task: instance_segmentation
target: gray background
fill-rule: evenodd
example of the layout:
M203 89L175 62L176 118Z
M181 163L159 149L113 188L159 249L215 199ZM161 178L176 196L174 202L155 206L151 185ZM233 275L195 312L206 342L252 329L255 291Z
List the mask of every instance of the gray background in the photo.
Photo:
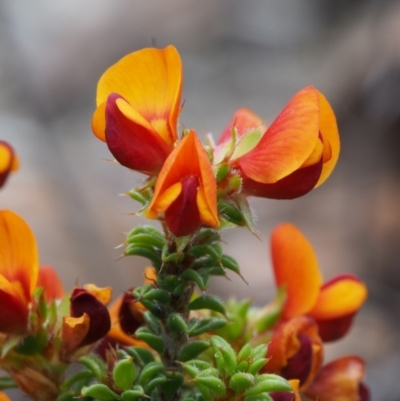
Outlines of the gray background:
M356 273L369 285L369 298L350 334L343 340L327 347L326 361L344 354L360 354L368 363L367 381L371 385L374 400L396 401L400 399L400 383L397 378L400 365L398 342L400 298L400 158L400 1L340 0L114 0L0 0L0 137L13 144L21 160L21 170L11 178L0 194L0 208L9 208L23 216L35 232L39 246L41 263L54 265L68 290L76 283L94 282L99 285L113 285L116 294L130 286L140 284L145 260L133 257L114 262L120 253L112 248L123 241L123 233L144 221L128 215L138 209L136 203L117 195L140 183L141 176L106 160L112 158L106 146L92 135L90 128L97 80L105 69L125 54L155 43L159 48L173 43L180 52L184 66L184 108L180 121L184 126L195 128L201 136L212 131L216 138L238 107L250 107L270 123L294 93L307 85L313 84L328 97L337 114L342 140L342 150L338 166L325 185L304 197L293 201L252 199L262 242L243 230L224 232L225 250L237 258L251 287L232 277L232 283L216 278L210 290L223 296L252 297L258 306L272 299L275 291L272 279L268 241L270 232L277 223L287 221L297 224L313 244L326 280L342 272Z

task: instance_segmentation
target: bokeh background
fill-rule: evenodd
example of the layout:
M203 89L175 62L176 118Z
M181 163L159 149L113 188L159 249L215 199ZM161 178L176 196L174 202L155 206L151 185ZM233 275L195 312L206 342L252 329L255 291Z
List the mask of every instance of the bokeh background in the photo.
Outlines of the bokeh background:
M271 273L268 237L276 223L287 221L297 224L313 244L326 280L342 272L351 272L360 276L370 288L369 298L347 338L327 347L326 361L345 354L360 354L367 362L367 381L371 387L374 400L396 401L400 400L400 351L399 347L400 305L400 2L380 0L187 0L34 0L0 0L0 137L13 144L21 160L21 170L12 177L0 195L0 207L12 209L25 218L34 231L39 245L41 263L54 265L68 290L76 283L94 282L98 285L113 285L116 295L130 286L141 284L145 260L135 256L115 262L121 251L113 248L124 240L122 234L143 221L131 215L139 206L132 201L118 195L140 183L140 176L108 160L111 156L106 146L92 135L90 127L97 81L104 70L127 53L152 45L159 47L174 44L180 52L184 66L184 107L180 123L195 128L202 136L211 131L216 138L237 108L247 106L271 122L293 94L305 86L314 85L326 95L336 111L342 139L340 163L324 186L295 201L250 200L256 212L261 241L242 229L224 233L225 249L239 260L250 287L232 276L232 283L216 278L210 290L223 296L251 297L259 306L271 300L275 291ZM24 399L14 392L13 400Z

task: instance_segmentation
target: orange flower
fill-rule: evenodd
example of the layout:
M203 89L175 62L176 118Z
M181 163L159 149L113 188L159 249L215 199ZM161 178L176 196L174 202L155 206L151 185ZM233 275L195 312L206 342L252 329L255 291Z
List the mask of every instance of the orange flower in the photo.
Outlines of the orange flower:
M208 226L215 227L219 225L217 209L216 181L213 170L205 150L194 131L190 131L182 140L167 159L160 173L156 183L154 195L146 213L147 218L157 218L158 214L164 213L166 223L173 234L177 236L183 236L191 234L203 224Z
M314 251L311 245L301 232L291 224L285 223L275 228L271 238L272 259L277 287L285 286L287 297L283 310L283 318L290 318L302 315L309 315L317 321L321 338L325 341L333 341L343 336L349 328L353 318L364 302L367 296L366 286L356 277L352 275L341 275L322 285L322 278Z
M39 272L38 259L38 253L34 236L27 224L18 216L10 211L4 210L0 212L0 332L11 333L20 333L26 331L28 321L29 307L37 281Z
M168 155L173 149L174 142L177 138L177 121L180 109L182 82L182 67L180 57L175 47L169 46L161 50L150 48L145 49L129 54L108 69L101 77L98 84L96 101L97 107L92 120L92 128L95 135L100 139L107 142L108 147L118 162L127 167L151 175L157 173L161 168Z
M7 179L10 172L15 171L19 168L19 161L13 149L6 141L0 140L0 189L4 185Z
M76 288L72 293L70 300L70 316L63 319L62 336L64 348L68 354L73 352L77 349L93 343L105 336L110 329L111 325L110 315L105 305L110 301L111 295L111 287L99 288L92 284L88 284L81 288Z
M261 119L247 109L238 110L222 135L214 154L216 163L222 162L231 144L233 126L237 131L237 146L228 161L231 167L238 169L243 179L243 192L251 196L257 196L278 199L292 199L303 195L324 182L331 173L337 161L340 148L339 136L334 113L325 97L313 87L307 87L296 94L274 121L269 128L265 127Z
M271 341L268 347L267 358L271 358L263 368L263 372L274 373L278 374L289 380L299 380L300 389L305 388L311 383L322 365L323 355L323 346L322 341L318 334L318 327L312 318L305 316L299 316L280 323L274 330Z
M0 401L11 401L10 399L5 393L1 392L0 393Z
M370 397L368 387L362 382L365 372L365 366L363 361L359 358L355 356L348 356L335 360L328 364L321 369L311 386L305 391L305 395L312 401L369 401Z

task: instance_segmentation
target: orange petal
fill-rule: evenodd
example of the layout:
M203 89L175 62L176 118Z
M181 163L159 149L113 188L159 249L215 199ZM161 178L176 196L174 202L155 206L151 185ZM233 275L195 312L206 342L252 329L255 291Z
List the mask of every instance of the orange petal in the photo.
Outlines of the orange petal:
M302 233L293 225L286 223L276 227L272 234L271 239L272 260L276 283L277 287L285 286L287 297L283 312L284 317L288 318L304 314L311 310L317 300L322 279L315 254L311 245Z
M202 222L211 226L219 226L217 207L216 189L217 189L215 177L209 160L206 152L199 139L194 131L190 131L188 135L184 137L165 162L156 183L154 195L145 216L152 219L159 208L160 202L164 199L163 195L167 190L187 177L192 176L196 177L203 192L203 196L198 204L200 216L206 216L207 221Z
M19 165L19 161L13 149L7 142L0 140L0 189L4 185L7 179L10 172L18 169Z
M357 312L365 301L367 296L367 289L364 283L360 281L357 277L350 275L341 275L326 283L321 288L320 293L314 306L308 314L312 316L317 320L324 320L340 318Z
M85 312L82 316L78 317L63 317L62 335L62 339L64 348L67 353L71 353L78 348L88 334L90 325L90 318Z
M274 183L292 173L303 165L315 148L319 133L319 98L318 93L314 87L307 87L295 95L267 130L255 148L238 159L235 162L246 177L265 184Z
M0 212L0 275L4 276L10 282L18 282L21 286L25 302L29 303L32 297L33 292L36 287L39 272L38 259L38 253L35 238L28 225L17 215L10 211L4 210Z
M97 107L102 107L111 93L116 93L125 98L132 108L138 112L157 132L167 144L172 145L177 137L177 121L180 107L182 84L182 67L180 57L175 47L169 46L164 49L147 48L127 55L112 66L103 74L98 83L96 101ZM95 111L92 125L95 129L95 135L104 139L105 118L101 111Z
M64 295L64 291L63 286L59 277L55 270L50 266L41 266L39 270L39 274L38 278L37 287L41 287L44 289L44 293L46 301L50 302L56 299L61 299Z
M86 291L92 295L100 302L104 305L106 305L110 302L112 295L112 288L110 287L98 287L94 284L87 284L82 287L86 290Z
M320 106L320 131L323 138L324 147L323 151L324 153L324 161L322 173L316 187L320 185L329 177L337 162L340 150L340 141L338 129L334 113L327 99L318 91Z
M365 373L365 366L363 361L359 358L355 356L346 356L332 362L323 367L309 388L305 390L305 395L313 400L324 401L369 401L369 392L366 386L361 383Z

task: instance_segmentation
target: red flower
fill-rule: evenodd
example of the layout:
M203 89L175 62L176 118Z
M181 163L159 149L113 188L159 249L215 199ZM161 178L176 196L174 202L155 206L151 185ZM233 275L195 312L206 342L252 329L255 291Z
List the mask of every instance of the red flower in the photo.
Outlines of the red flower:
M96 100L97 108L93 116L92 127L94 134L100 139L107 142L108 147L118 162L127 167L150 175L158 173L167 157L172 150L177 137L177 121L180 109L182 82L182 69L180 57L176 49L172 45L161 50L150 48L145 49L129 54L112 66L103 74L98 83Z
M219 225L217 209L216 181L213 170L205 150L194 131L190 131L188 135L182 139L166 161L158 177L153 198L146 212L146 218L156 218L160 213L164 213L165 220L171 232L177 236L183 236L191 234L203 224L208 226L215 227Z
M286 223L276 227L271 237L272 260L276 283L277 287L285 286L287 297L283 310L283 318L291 318L296 316L305 315L313 317L318 324L320 337L325 341L335 340L343 336L349 328L353 318L364 302L367 296L366 286L356 277L352 275L341 275L323 284L316 257L311 245L301 232L291 224Z
M332 171L337 161L340 148L339 137L334 113L325 97L313 87L307 87L296 94L277 117L270 127L266 128L260 118L247 109L239 109L223 133L215 150L215 161L218 165L227 156L227 161L232 168L238 169L243 180L242 192L248 195L279 199L292 199L303 195L324 182ZM228 154L232 140L232 130L235 126L237 133L237 144L232 155Z

